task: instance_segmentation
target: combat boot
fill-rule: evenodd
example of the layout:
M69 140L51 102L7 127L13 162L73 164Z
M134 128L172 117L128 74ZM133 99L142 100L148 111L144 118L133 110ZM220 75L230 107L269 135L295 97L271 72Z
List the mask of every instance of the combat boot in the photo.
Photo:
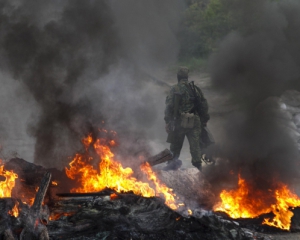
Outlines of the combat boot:
M201 173L202 169L202 163L200 162L195 162L197 163L192 163L193 166L197 168Z
M167 162L167 166L166 166L162 169L165 171L173 170L176 170L180 168L182 164L182 161L178 159L174 159L172 160L171 160Z

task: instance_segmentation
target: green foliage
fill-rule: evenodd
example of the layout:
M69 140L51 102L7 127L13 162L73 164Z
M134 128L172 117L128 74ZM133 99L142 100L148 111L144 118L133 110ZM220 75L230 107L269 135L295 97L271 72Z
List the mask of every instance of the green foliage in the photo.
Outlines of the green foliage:
M189 71L192 72L198 72L207 71L208 63L208 59L199 57L200 58L191 57L190 58L180 59L179 60L175 65L171 66L170 66L169 70L173 73L171 74L176 74L178 70L178 66L183 66L188 67Z
M195 72L201 70L206 70L207 68L207 58L198 58L193 57L183 60L182 59L179 63L180 66L184 66L188 67L191 72Z
M200 58L207 57L211 52L216 51L217 43L232 30L236 29L232 16L226 5L226 1L222 0L194 0L185 12L185 19L180 37L181 47L180 55L180 59L183 60L190 58L198 59Z

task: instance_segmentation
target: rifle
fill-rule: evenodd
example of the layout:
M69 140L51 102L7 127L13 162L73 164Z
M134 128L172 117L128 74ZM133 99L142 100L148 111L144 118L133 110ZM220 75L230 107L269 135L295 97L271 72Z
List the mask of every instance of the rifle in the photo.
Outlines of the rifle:
M197 93L194 83L194 81L191 81L189 84L191 90L194 97L194 111L197 112L200 117L201 120L202 110L200 104L201 100L199 95Z
M194 83L194 81L191 81L189 84L190 87L193 95L194 95L194 108L195 112L197 112L200 117L200 121L208 117L204 115L207 110L208 109L204 109L202 101L197 93ZM201 149L206 148L210 145L214 143L215 143L214 139L211 133L207 127L206 126L202 126L202 128L200 138L200 145Z

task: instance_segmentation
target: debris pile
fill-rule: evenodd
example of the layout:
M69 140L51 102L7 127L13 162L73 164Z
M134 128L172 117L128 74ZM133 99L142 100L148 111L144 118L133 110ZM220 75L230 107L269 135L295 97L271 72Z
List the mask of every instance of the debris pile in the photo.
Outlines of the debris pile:
M13 159L5 164L5 168L14 170L19 176L17 184L18 191L13 192L12 198L0 199L1 216L0 227L0 239L26 239L27 235L34 239L135 239L204 239L211 240L216 239L224 240L229 239L242 240L253 239L270 240L268 236L241 227L238 222L225 219L209 211L199 208L194 208L191 216L186 212L180 213L172 210L164 204L164 200L157 197L146 198L132 193L121 194L109 189L96 193L71 193L65 190L69 184L64 173L56 169L46 169L20 159ZM34 190L35 198L32 206L21 201L22 190L29 192L31 188L27 186L29 182L34 187L38 187L38 191ZM172 171L167 173L162 171L160 175L174 179ZM20 214L15 216L10 213L16 204ZM187 173L193 170L182 170L179 174ZM41 205L41 198L44 198L44 205ZM51 173L52 177L50 182Z

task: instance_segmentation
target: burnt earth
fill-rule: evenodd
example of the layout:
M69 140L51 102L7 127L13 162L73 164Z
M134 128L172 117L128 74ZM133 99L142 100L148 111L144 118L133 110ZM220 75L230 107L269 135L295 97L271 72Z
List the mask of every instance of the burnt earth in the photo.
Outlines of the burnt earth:
M50 240L63 239L77 240L108 239L151 239L155 240L164 239L172 239L231 240L247 240L254 239L267 240L271 239L267 235L259 234L243 227L238 223L230 220L226 220L222 217L218 216L212 212L201 209L193 209L193 216L188 216L186 209L179 209L178 212L172 210L165 205L162 199L158 198L146 198L132 194L117 194L111 198L112 190L107 190L100 193L86 194L69 194L67 190L64 194L57 195L55 194L71 188L64 185L72 185L72 181L67 179L64 173L56 169L46 169L21 159L13 159L5 164L5 168L13 170L19 175L18 190L14 192L14 199L1 199L0 204L0 239L11 239L12 234L15 239L18 239L26 224L26 214L29 210L28 205L21 202L22 197L20 197L24 192L33 191L33 195L37 192L34 190L40 183L42 176L47 172L51 172L53 179L58 182L58 186L50 186L45 197L45 203L49 207L51 219L46 226L47 232ZM13 207L15 201L19 202L21 207L20 217L15 218L6 213Z
M240 228L238 224L231 221L226 221L218 217L214 213L198 209L199 210L195 210L194 216L186 217L170 209L158 198L145 198L131 194L119 194L111 201L109 196L84 196L60 198L49 210L59 212L60 209L64 211L75 212L72 216L62 217L55 221L50 221L47 227L51 239L151 239L155 240L164 239L202 239L207 240L245 239L268 239L261 235L256 234L248 230Z

